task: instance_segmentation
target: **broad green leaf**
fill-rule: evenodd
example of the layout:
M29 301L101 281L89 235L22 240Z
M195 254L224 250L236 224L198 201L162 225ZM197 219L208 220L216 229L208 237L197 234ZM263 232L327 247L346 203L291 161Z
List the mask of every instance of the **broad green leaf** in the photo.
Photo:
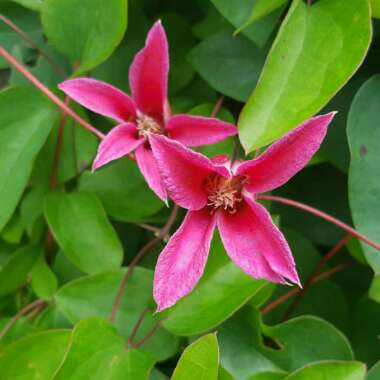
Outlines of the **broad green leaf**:
M239 125L241 142L247 152L266 145L284 134L320 110L350 78L362 62L371 41L371 28L370 9L368 1L358 0L321 0L315 3L311 7L301 0L294 0L292 5L281 27L270 52L257 86L240 115Z
M51 379L55 371L63 360L70 336L70 332L66 330L52 330L34 334L19 340L7 346L0 351L0 372L2 380L34 380Z
M379 362L373 366L369 371L366 380L378 380L380 377L380 362Z
M379 303L380 303L380 274L376 274L378 275L375 275L372 281L370 289L368 294L371 299Z
M219 353L218 342L215 334L208 334L194 342L185 349L178 362L171 379L174 380L188 380L197 379L218 380Z
M281 6L289 1L290 0L267 0L265 1L257 1L255 2L251 13L249 17L249 18L244 25L240 28L238 29L242 30L246 28L255 21L269 14L280 7Z
M157 213L164 205L148 187L135 162L125 159L113 163L106 167L93 173L88 172L84 172L80 179L80 189L84 191L89 191L94 193L99 197L103 204L107 213L114 219L125 222L142 222L148 220L153 215Z
M67 257L80 269L86 273L96 273L119 268L121 264L123 256L123 250L120 242L111 224L108 220L104 210L100 202L93 194L78 192L69 194L61 193L50 193L46 198L44 210L49 225L56 240Z
M365 380L366 370L365 364L358 362L349 362L329 361L325 362L315 363L307 366L284 378L284 380L323 380L327 379L342 380Z
M72 63L77 65L76 74L82 74L106 60L120 42L125 32L127 25L127 0L110 0L106 1L100 0L82 0L79 2L75 0L44 0L41 12L41 18L45 33L49 41L62 53L70 59Z
M16 321L7 332L2 337L0 341L0 345L1 349L5 346L31 333L34 329L30 321L26 317L22 317ZM7 318L0 318L0 329L3 329L7 323L9 323L12 317Z
M44 258L40 257L34 265L32 271L32 287L35 294L40 298L50 300L57 289L57 279L55 273L51 269L46 262Z
M229 29L226 29L205 39L190 52L189 59L197 72L216 90L233 98L244 102L249 96L255 86L264 63L265 57L265 51L261 49L244 37L238 36L234 37Z
M0 230L4 227L14 211L21 196L27 184L32 167L33 161L35 157L45 141L56 119L57 113L53 106L41 95L31 88L20 88L11 88L0 92L0 175L1 179L0 190Z
M171 308L158 314L158 318L162 320L163 326L175 334L186 336L198 334L211 329L230 317L234 312L240 308L253 296L264 287L268 286L267 282L253 279L244 273L230 261L226 254L219 238L215 237L212 243L205 273L196 287L190 294L179 301Z
M39 45L43 40L43 35L41 26L39 20L38 14L22 7L20 5L13 3L3 1L5 2L0 2L0 14L8 18L15 24L25 32ZM35 57L35 53L28 43L24 40L14 31L2 21L0 23L0 45L10 53L13 53L14 48L18 47L20 48L21 58L23 62L27 62ZM9 63L0 56L0 69L9 67Z
M20 216L19 213L15 213L8 222L3 229L0 234L1 239L5 242L11 244L19 244L23 235L24 231L24 226Z
M54 380L68 380L74 378L76 373L81 371L81 367L86 367L88 362L98 353L113 348L123 351L124 347L124 339L118 335L115 329L110 322L99 318L89 318L81 321L76 325L71 334L69 347L65 356L65 360L55 375ZM94 370L89 373L97 372Z
M271 372L262 372L255 375L249 378L248 380L282 380L286 377L286 373L284 372L275 372L269 371Z
M124 380L129 379L148 380L148 376L152 367L153 367L154 361L150 355L140 350L128 350L116 348L110 348L106 350L98 352L79 368L69 380Z
M379 242L380 225L380 221L377 216L380 211L380 186L379 169L380 161L378 153L380 146L380 119L378 111L378 103L380 100L380 76L374 76L363 85L355 97L350 110L349 114L347 131L351 155L351 159L349 171L349 197L353 220L356 228L370 238ZM380 273L380 252L364 243L361 243L366 259L376 273Z
M380 18L380 1L378 0L371 0L372 16L376 18Z
M36 11L40 11L41 8L43 3L43 0L10 0L21 5L32 10Z
M32 270L33 266L41 252L42 251L40 247L32 246L28 246L18 250L10 256L9 260L6 263L0 270L0 296L13 292L15 290L26 281L28 273Z
M244 24L245 24L256 2L262 2L262 0L237 0L233 1L227 0L210 0L218 10L235 28L239 28ZM253 23L242 31L242 33L258 45L264 46L280 19L283 10L273 12L273 13Z
M293 371L309 363L324 360L351 360L353 355L352 350L346 338L329 323L318 318L310 317L299 317L272 327L261 325L259 312L247 306L219 327L218 337L221 354L221 364L237 380L245 380L251 376L264 372L270 372ZM276 350L264 343L269 341L276 344ZM262 339L264 334L266 340Z
M96 316L105 319L109 319L116 294L122 278L124 270L116 272L110 272L84 277L66 284L57 292L56 297L57 306L67 317L72 323L76 323L83 319ZM152 271L141 268L136 268L128 283L122 298L115 325L123 337L128 338L134 326L144 309L153 303L152 296L152 287L153 275ZM178 340L161 327L152 338L140 348L153 354L157 360L165 360L174 354L178 347ZM143 321L134 342L136 342L141 339L151 330L155 323L152 314L148 313Z

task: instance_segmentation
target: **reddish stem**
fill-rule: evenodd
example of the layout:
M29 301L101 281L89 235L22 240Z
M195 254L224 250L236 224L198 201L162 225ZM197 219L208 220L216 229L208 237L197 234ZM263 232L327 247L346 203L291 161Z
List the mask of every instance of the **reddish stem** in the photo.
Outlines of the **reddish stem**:
M210 117L216 117L220 110L223 104L225 98L222 94L222 96L220 96L215 105L210 115Z
M93 133L100 139L104 139L104 134L99 131L85 120L77 114L63 102L53 93L44 85L32 74L25 68L10 54L2 47L0 45L0 55L10 63L17 70L24 76L36 87L41 91L65 113L70 116L81 125L86 129Z
M129 265L122 279L117 292L111 314L110 321L114 322L116 318L120 305L122 297L128 281L133 272L135 267L144 256L148 252L161 241L161 239L169 233L170 229L175 221L177 214L179 209L177 205L174 205L173 209L165 225L157 236L151 240L144 246L141 249L133 259Z
M19 35L36 50L37 50L39 54L45 58L48 63L54 68L57 73L65 77L66 73L53 59L36 44L30 36L4 15L0 14L0 20L1 20L7 25L11 28Z
M353 236L366 243L376 249L380 251L380 244L373 241L350 226L346 224L338 219L320 210L308 205L290 199L277 196L267 195L258 195L256 199L262 200L266 200L275 202L283 204L297 208L305 211L323 219L335 225L348 233Z
M287 300L301 292L301 288L295 288L290 291L277 299L273 301L261 309L261 314L264 315L268 314L271 311L287 301ZM349 264L340 264L322 273L315 277L311 283L312 284L316 283L322 280L330 277L334 274L341 271L346 268Z
M18 311L17 314L6 323L0 332L0 341L4 336L19 319L30 311L36 308L40 307L46 303L46 301L42 300L35 300Z
M129 345L128 348L137 348L141 346L149 340L157 331L160 328L161 324L159 321L156 321L155 325L153 327L146 335L146 336L136 343L132 344Z
M140 315L128 339L128 346L132 346L133 345L133 341L137 333L137 332L141 325L145 317L149 311L149 309L147 306Z
M303 287L298 294L298 295L289 306L287 310L284 315L283 320L288 319L293 313L299 304L305 296L307 291L314 280L320 273L327 262L331 260L347 243L348 241L352 239L352 234L347 234L335 245L331 249L327 254L323 256L319 263L310 275L306 281Z

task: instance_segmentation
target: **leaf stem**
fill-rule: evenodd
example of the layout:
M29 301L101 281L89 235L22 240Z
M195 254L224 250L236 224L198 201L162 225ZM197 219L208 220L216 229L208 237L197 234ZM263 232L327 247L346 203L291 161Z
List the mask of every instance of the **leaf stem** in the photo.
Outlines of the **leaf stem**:
M300 209L316 216L329 222L333 224L355 237L371 246L376 249L380 251L380 244L373 241L350 226L336 218L320 210L306 204L286 198L277 196L267 195L258 195L257 199L272 201L294 207Z
M24 76L36 87L42 92L53 102L66 114L70 116L78 123L83 127L88 130L94 134L100 139L104 139L104 134L99 131L76 113L63 102L43 84L32 74L24 67L10 54L2 47L0 45L0 55L5 59L18 71Z
M262 315L265 315L285 302L292 297L295 296L301 292L301 288L296 287L290 291L272 302L265 306L260 310ZM348 266L347 262L346 264L340 264L324 272L313 278L311 284L313 284L330 277L334 274L343 270Z
M310 275L306 281L303 287L300 291L297 296L289 306L285 313L284 312L283 320L287 319L292 315L299 304L305 296L307 291L314 280L320 273L327 262L331 260L347 243L348 241L352 239L352 234L348 234L339 241L328 251L326 255L324 255L316 267Z
M146 315L149 311L149 309L147 306L140 315L136 323L133 328L131 333L128 339L128 346L132 346L133 345L133 341Z
M132 274L136 266L144 256L148 252L161 241L162 238L166 236L169 232L175 220L178 213L179 207L175 204L169 217L166 223L157 236L151 240L144 246L140 250L133 259L129 265L121 281L116 295L111 314L110 320L113 322L115 321L118 311L120 307L121 299L127 284L128 280Z
M153 327L146 335L146 336L136 343L132 343L127 347L130 348L138 348L148 341L157 331L160 328L161 324L159 321L156 321L155 325Z
M64 77L67 75L64 69L57 64L49 55L36 44L30 36L13 22L8 18L2 14L0 14L0 20L2 21L12 29L31 46L36 50L37 50L40 55L45 58L48 63L53 67L56 72Z
M36 308L40 308L41 306L46 304L46 301L39 299L38 299L20 309L15 316L10 319L4 326L0 332L0 341L4 336L20 318L29 312Z

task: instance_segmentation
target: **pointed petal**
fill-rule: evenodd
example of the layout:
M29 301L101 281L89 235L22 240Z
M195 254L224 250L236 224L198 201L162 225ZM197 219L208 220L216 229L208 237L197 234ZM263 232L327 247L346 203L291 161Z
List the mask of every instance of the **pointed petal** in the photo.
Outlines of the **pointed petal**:
M212 237L215 226L215 217L210 215L205 209L198 211L189 211L180 227L177 231L171 238L165 248L159 256L154 275L154 286L153 295L158 307L157 312L174 305L181 298L185 296L191 292L203 274L209 251Z
M287 242L282 234L272 221L270 215L263 206L249 199L245 199L241 208L234 214L223 212L217 213L217 222L222 240L228 254L234 263L238 266L245 272L255 278L262 278L277 283L285 283L285 278L299 285L299 279L295 268L295 264L289 247Z
M157 21L150 30L147 37L145 47L136 55L130 68L129 79L132 95L137 105L138 109L144 113L157 118L162 121L164 113L165 104L167 99L167 87L169 66L168 45L166 34L162 26L160 21Z
M169 133L170 137L188 146L197 146L213 144L229 137L237 134L237 128L232 124L220 120L216 118L179 114L170 118L166 126L166 129Z
M162 179L171 198L181 207L193 210L198 210L204 207L207 202L207 194L204 188L204 182L207 176L214 172L222 172L228 175L228 171L223 167L219 167L215 165L206 157L187 148L178 142L169 139L161 135L152 135L150 137L150 141L153 153L158 164Z
M311 118L303 124L292 131L273 144L257 159L245 162L238 167L236 174L243 174L248 176L248 182L245 187L250 192L258 193L270 191L282 185L301 170L307 164L314 154L319 148L327 132L327 128L336 113L333 112L328 114Z
M101 115L108 117L120 122L133 121L136 116L135 104L129 96L115 87L104 82L88 78L79 78L65 81L58 86L61 90L78 103L90 110Z
M98 148L97 154L92 166L93 171L113 160L115 160L126 155L135 149L142 144L144 140L136 138L136 128L134 124L130 123L126 123L117 126L110 131L105 137L100 144Z
M167 195L163 181L161 179L161 175L151 149L148 145L143 144L137 148L135 153L138 166L141 172L149 186L155 193L159 198L165 202L167 201Z

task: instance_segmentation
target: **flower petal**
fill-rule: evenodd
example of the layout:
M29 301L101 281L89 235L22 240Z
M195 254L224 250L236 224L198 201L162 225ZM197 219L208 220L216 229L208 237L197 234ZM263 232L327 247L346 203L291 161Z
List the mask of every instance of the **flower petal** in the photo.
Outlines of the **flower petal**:
M135 153L138 166L141 172L149 186L155 193L159 198L165 202L167 201L167 195L164 184L161 178L161 175L151 149L148 145L143 144L137 148Z
M166 129L169 133L170 137L188 146L197 146L213 144L229 137L237 134L237 128L232 124L220 120L216 118L212 118L199 116L179 114L170 118L166 126Z
M122 122L134 121L136 114L135 106L133 100L126 94L115 87L104 82L88 78L79 78L77 79L73 79L62 82L58 87L70 97L78 103L90 110L101 115L112 118L117 121Z
M214 172L218 172L225 173L228 177L228 171L223 167L219 167L215 165L206 157L187 148L178 142L169 139L161 135L155 135L151 134L149 138L154 156L158 164L162 179L171 198L181 207L193 210L198 210L204 207L207 202L207 194L204 188L204 182L207 176Z
M180 299L191 292L203 274L209 251L212 237L215 226L215 217L210 215L205 209L198 211L189 211L180 227L177 231L171 238L165 248L159 256L154 275L154 287L153 294L158 307L157 312L174 305Z
M97 154L92 166L93 171L113 160L115 160L126 155L135 149L142 144L144 140L136 138L136 128L134 124L130 123L126 123L117 126L110 131L105 137L100 144L98 148Z
M165 104L167 100L167 87L169 66L168 45L166 34L162 26L160 21L157 21L149 32L147 37L145 47L137 53L130 68L129 77L130 86L133 97L139 110L146 114L157 118L162 121L164 112Z
M245 187L249 191L256 193L270 191L284 184L307 164L313 155L319 148L327 132L327 128L336 113L333 112L328 114L311 118L303 124L292 131L273 144L257 159L245 162L238 167L236 174L244 174L248 176L249 180Z
M255 278L261 279L262 278L277 283L285 283L285 277L294 283L300 284L291 252L287 242L282 234L272 221L270 215L263 206L249 199L245 199L241 208L233 215L223 211L217 213L217 222L222 240L228 254L234 263L238 266L245 272Z

